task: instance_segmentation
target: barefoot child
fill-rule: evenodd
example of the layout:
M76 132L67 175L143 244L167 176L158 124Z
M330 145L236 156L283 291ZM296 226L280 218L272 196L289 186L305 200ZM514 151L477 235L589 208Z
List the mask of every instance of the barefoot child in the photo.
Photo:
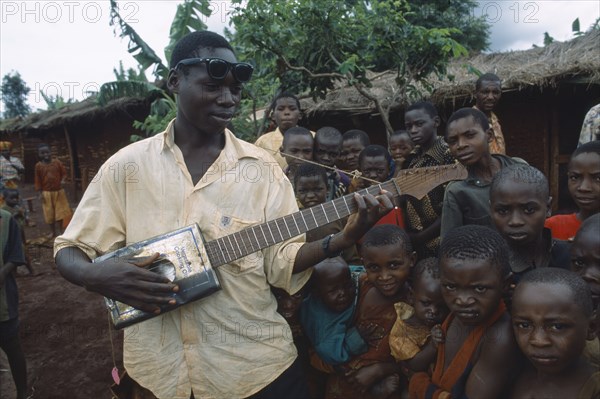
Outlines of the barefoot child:
M21 204L19 190L15 189L5 188L3 191L3 195L5 202L2 208L10 213L15 221L16 221L20 231L22 244L23 244L23 251L25 258L25 264L31 276L35 274L29 257L26 252L25 245L26 241L25 232L25 225L27 225L29 221L26 210Z
M368 351L368 345L358 329L351 324L356 309L358 285L357 281L360 271L356 270L353 274L347 263L340 257L334 257L323 261L314 266L313 273L311 277L312 287L311 293L302 304L300 315L301 324L319 358L331 366L337 366L347 362L354 356Z
M518 164L505 167L494 176L490 189L490 205L493 224L504 238L510 248L509 259L513 282L518 282L522 275L535 268L552 267L569 268L569 243L552 239L549 229L544 228L544 222L550 211L551 198L549 194L548 180L540 170L525 164Z
M372 228L363 238L361 253L366 271L360 280L358 305L354 324L360 331L370 331L369 348L367 352L356 357L346 364L352 370L344 376L331 376L327 388L327 398L344 398L356 397L360 391L360 398L373 398L366 392L376 384L383 388L378 394L379 397L396 397L400 391L400 370L390 353L389 334L396 319L394 303L408 300L409 294L408 279L416 257L409 239L403 230L393 225L380 225Z
M410 398L483 398L487 399L502 398L503 391L510 382L518 353L511 328L510 317L502 300L503 293L507 288L510 271L507 245L499 234L490 228L482 226L465 226L454 229L443 239L440 249L440 275L443 297L451 313L441 326L447 340L439 344L436 363L431 376L423 372L414 374L410 381L409 390Z
M452 114L448 121L445 139L453 156L468 169L468 176L465 180L448 183L444 197L441 224L441 235L443 239L446 234L455 227L473 224L491 226L489 186L494 175L505 166L526 162L518 158L513 158L500 154L491 154L489 144L492 139L492 131L485 115L479 110L472 108L462 108Z
M314 161L322 165L331 168L335 167L341 151L342 145L342 136L338 129L326 126L317 130L314 139ZM347 191L350 181L349 177L345 174L337 170L327 169L328 182L327 201L343 196Z
M591 291L594 310L595 308L597 312L600 306L600 214L597 213L584 221L579 229L571 246L571 270L579 275L587 284ZM584 353L596 370L600 370L600 341L598 335L592 340L587 341ZM596 325L598 328L598 319Z
M551 229L553 238L564 240L572 240L583 221L589 217L600 212L600 141L596 140L583 144L574 151L569 162L568 167L567 180L569 192L578 208L577 212L565 215L556 215L551 217L546 220L545 226Z
M276 96L271 105L271 117L277 126L276 130L264 134L256 140L255 145L265 149L271 154L283 169L287 166L287 162L279 152L282 144L285 132L289 129L296 126L301 118L302 114L299 100L296 96L286 92L283 92Z
M362 189L388 180L392 178L392 172L390 168L392 161L391 156L385 147L378 145L369 145L362 150L359 157L359 164L358 168L362 175L357 186ZM395 206L393 210L380 219L376 224L394 224L404 229L404 220L402 211L399 207Z
M415 146L408 168L430 167L455 163L454 159L442 137L438 137L437 132L440 121L437 110L431 102L419 101L409 106L404 115L406 128ZM440 241L440 231L445 185L440 185L429 191L423 198L419 199L407 195L405 207L407 232L420 259L437 255Z
M389 136L389 151L396 165L396 173L402 169L406 169L410 160L410 155L414 148L414 144L409 134L406 130L396 130Z
M40 160L35 166L35 190L41 193L43 211L45 220L51 229L52 237L56 237L57 233L62 233L62 223L63 219L70 217L72 212L64 190L62 186L66 177L66 170L60 160L51 158L50 147L46 144L41 144L38 148L38 153Z
M600 373L595 371L582 354L586 340L594 337L592 300L589 289L581 278L569 271L554 268L536 269L525 275L516 288L513 296L512 317L514 333L519 347L529 361L517 379L510 396L514 399L530 399L534 398L555 399L571 398L592 399L600 398Z
M435 360L437 352L437 346L442 337L440 325L445 319L449 312L441 293L438 258L427 258L418 262L414 268L411 277L411 302L412 306L404 302L395 303L395 307L398 317L390 334L390 344L391 352L395 359L402 363L408 377L414 372L426 371ZM431 334L433 329L436 334Z
M294 127L287 130L284 134L284 136L280 151L286 161L287 165L284 169L284 172L292 184L294 183L294 177L298 166L304 163L303 160L313 160L314 139L311 133L308 129L301 127Z
M26 264L23 252L23 245L18 225L8 212L0 209L0 247L2 251L0 255L0 347L5 353L9 363L17 394L17 399L25 399L27 395L27 377L26 362L19 338L18 293L16 282L13 272L19 265Z
M294 188L297 200L299 204L299 208L309 208L326 202L327 188L328 178L325 169L315 164L303 163L298 168L295 175L294 184ZM313 230L306 232L306 241L311 242L323 239L329 235L341 232L344 228L347 219L341 219L327 224ZM356 265L361 263L356 250L356 246L354 245L343 251L341 256L349 263Z

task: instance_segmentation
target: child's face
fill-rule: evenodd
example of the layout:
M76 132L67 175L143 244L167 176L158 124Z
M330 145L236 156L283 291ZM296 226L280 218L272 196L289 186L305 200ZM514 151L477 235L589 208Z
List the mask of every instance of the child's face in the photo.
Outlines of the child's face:
M414 145L428 146L432 141L436 135L439 122L439 117L432 118L424 109L415 109L405 113L405 126L411 138Z
M573 300L573 294L569 288L561 284L549 283L525 283L517 286L513 295L512 316L513 328L516 340L521 350L538 371L547 374L555 374L564 371L579 359L583 351L590 327L590 319L585 316L581 309Z
M19 194L15 192L11 192L7 194L4 199L7 205L11 207L18 205L19 201Z
M492 220L495 226L510 246L519 246L528 245L536 242L543 232L544 224L550 208L550 199L541 194L535 185L510 179L500 184L490 199Z
M309 135L293 135L286 138L281 148L282 154L290 167L294 168L303 163L303 160L313 160L313 138Z
M330 138L316 138L315 141L315 150L314 155L315 161L321 164L326 166L333 167L336 163L338 159L340 153L341 147L341 141Z
M342 148L339 159L338 160L346 167L342 167L343 170L353 171L359 168L358 161L360 153L364 148L363 144L361 142L357 137L353 139L343 141Z
M386 181L389 174L389 166L385 156L381 155L372 157L370 156L364 157L359 167L359 169L363 176L369 179L374 180L378 182L382 182ZM367 187L376 184L367 180L365 183Z
M500 82L494 81L482 81L480 88L476 91L475 95L476 101L476 105L478 109L484 112L489 112L493 110L499 101L501 96L501 87Z
M275 122L279 128L281 132L284 132L290 128L297 126L299 120L301 116L301 112L299 108L295 99L291 98L284 98L277 99L273 113L272 118Z
M47 147L43 147L38 150L38 155L40 159L46 161L50 159L50 149Z
M301 290L297 293L293 295L289 295L285 290L274 287L272 287L272 291L277 301L277 312L281 314L286 320L291 319L295 317L302 303L303 297L303 290Z
M569 165L568 172L568 188L572 197L579 209L589 214L600 212L600 155L593 153L581 153L572 159Z
M326 202L327 192L327 184L323 180L321 176L303 176L298 178L295 189L297 198L304 207L307 208Z
M591 289L593 301L596 309L600 304L600 238L593 228L577 235L570 248L571 256L571 270L581 276Z
M355 286L351 276L349 268L345 265L341 267L337 264L335 267L327 268L320 271L315 289L317 295L328 309L334 312L342 312L347 309L353 304L355 297Z
M390 137L389 142L389 150L391 155L395 162L399 163L406 159L412 150L414 146L409 136L405 134L400 135L395 135Z
M483 129L474 119L471 115L467 117L455 120L448 125L446 138L451 154L462 164L466 166L470 166L478 163L485 155L489 155L489 143L492 138L490 128L486 133Z
M409 277L411 269L414 264L416 256L414 253L407 253L400 243L375 247L375 246L362 247L361 252L368 279L378 290L385 297L393 298L402 293L403 286Z
M450 311L465 325L478 325L483 323L496 311L502 298L504 284L496 268L489 259L459 259L442 256L440 260L440 280L443 297Z
M442 323L447 316L449 311L444 301L441 290L440 280L435 278L428 272L423 272L413 284L413 292L415 316L423 323L429 327Z

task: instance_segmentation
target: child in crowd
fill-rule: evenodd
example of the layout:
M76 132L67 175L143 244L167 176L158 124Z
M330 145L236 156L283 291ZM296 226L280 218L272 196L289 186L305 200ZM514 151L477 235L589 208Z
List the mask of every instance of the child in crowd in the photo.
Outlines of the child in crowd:
M291 128L297 126L302 114L299 100L294 94L283 92L276 96L271 105L270 110L272 119L277 126L276 130L264 134L256 140L255 145L265 149L271 154L284 170L287 165L286 160L279 152L283 142L285 132Z
M462 108L452 114L448 121L445 139L453 156L468 169L468 177L462 181L450 182L447 186L443 202L441 230L442 238L455 227L474 224L479 225L491 226L489 186L494 175L504 167L518 163L527 163L523 160L518 158L511 158L504 155L490 153L489 144L492 139L492 133L486 116L479 110L472 108Z
M326 398L347 398L360 396L365 399L374 397L366 391L376 384L383 388L379 393L378 397L398 397L400 390L400 370L390 353L389 335L396 318L394 303L409 300L409 287L407 282L416 257L409 239L403 230L393 225L380 225L372 228L363 238L361 253L366 271L359 281L359 296L355 321L355 326L361 331L369 331L369 350L365 353L355 357L345 365L351 370L345 376L331 375L327 387Z
M352 273L347 263L340 257L327 259L315 265L311 277L312 291L302 304L300 315L301 324L319 358L330 366L338 366L349 361L352 357L367 352L368 344L359 331L352 323L357 303L358 279L359 269Z
M360 183L357 188L362 189L380 183L384 182L392 178L392 173L390 166L393 161L390 154L383 146L377 145L369 145L362 150L359 156L359 164L358 169L361 173ZM404 226L404 221L401 209L396 206L393 210L388 213L377 222L377 224L393 224L403 228Z
M551 229L553 237L562 240L572 240L583 221L600 211L600 141L596 140L584 144L577 148L572 155L568 167L567 181L569 193L578 207L578 211L574 213L565 215L556 215L551 217L546 220L545 226Z
M411 299L410 304L403 302L396 303L395 307L398 317L390 334L390 344L391 352L395 359L403 365L405 373L408 377L414 372L427 371L435 360L437 352L437 345L441 342L443 337L440 325L445 319L449 312L441 293L439 267L437 258L430 257L419 261L414 268L411 275Z
M493 111L497 105L501 97L502 91L500 78L496 75L491 73L487 73L480 76L476 82L475 87L475 94L476 104L472 107L484 113L490 124L491 132L490 153L495 154L506 154L504 138L498 118Z
M25 248L26 241L25 232L25 227L28 223L28 217L25 208L21 205L19 191L18 189L5 188L3 191L3 195L5 203L2 208L10 213L19 226L21 236L21 240L23 244L23 252L26 260L25 264L31 276L35 274L28 255L27 254Z
M38 155L40 159L35 166L35 190L41 193L43 211L45 220L51 229L52 237L56 237L57 233L62 233L62 227L63 219L70 218L72 212L64 190L62 187L66 178L66 169L60 160L51 158L50 147L46 144L42 144L38 146Z
M311 398L317 399L322 397L324 390L327 375L310 366L310 357L309 352L310 342L303 330L300 321L300 309L307 292L307 287L305 286L292 296L284 290L276 287L271 286L271 290L277 301L277 312L283 316L287 322L290 328L289 334L284 334L285 337L292 338L298 352L298 358L304 370L311 395Z
M410 155L414 148L414 144L409 134L406 130L396 130L389 136L389 151L396 165L396 172L402 169L406 169L410 161Z
M589 288L582 279L570 271L552 268L536 269L525 275L516 288L513 297L512 318L514 333L519 347L529 361L519 376L512 390L510 397L515 399L530 398L561 399L565 398L596 399L600 396L600 372L595 371L582 354L586 340L595 336L593 325L593 307Z
M25 264L21 235L18 225L9 212L0 209L0 247L2 251L0 258L0 347L6 355L17 391L17 399L25 399L27 395L27 375L26 362L19 338L18 297L18 291L16 282L13 272L19 265Z
M440 123L440 119L434 105L429 102L422 101L410 105L407 109L404 116L406 129L416 147L412 155L408 168L414 168L429 167L450 164L454 163L454 159L442 137L437 137L437 129ZM418 199L410 196L406 197L406 229L420 258L437 256L440 238L441 215L445 186L439 185L422 198Z
M294 187L296 196L300 209L307 208L325 203L326 199L328 177L325 169L315 164L303 163L298 168L295 175ZM335 234L343 230L347 219L345 218L327 224L315 229L306 232L306 241L309 242L320 240L332 234ZM356 265L361 263L355 246L345 249L342 253L342 257L350 263Z
M590 288L594 309L598 312L600 305L600 212L584 220L578 231L571 246L571 270L579 275L587 284ZM587 341L584 354L597 371L600 369L600 341L598 335L592 340ZM596 320L596 327L598 328L598 320Z
M506 241L510 249L509 259L514 281L518 282L522 275L535 268L550 267L569 268L569 243L552 238L549 229L544 228L544 222L550 211L551 200L548 181L544 174L534 167L522 163L505 167L495 175L490 186L490 205L493 224Z
M284 169L284 172L292 184L294 183L294 177L298 166L305 162L303 160L313 160L314 139L311 133L308 129L301 127L294 127L286 130L280 150L286 161L287 165Z
M337 162L340 169L350 172L354 171L358 169L358 160L360 153L366 146L370 145L370 140L368 134L364 131L357 129L351 129L343 134L342 149Z
M329 168L334 168L341 152L342 144L342 136L338 129L327 126L317 130L314 139L315 148L314 149L314 161ZM328 183L327 201L343 196L347 191L350 181L349 177L345 174L337 170L330 169L327 171Z
M507 244L497 232L488 227L480 226L463 226L455 229L443 238L440 249L440 277L443 297L451 312L442 325L445 341L439 344L436 363L431 376L424 372L415 373L410 380L409 391L411 398L504 398L503 390L510 385L518 358L518 352L511 327L510 318L502 299L509 282L510 270Z

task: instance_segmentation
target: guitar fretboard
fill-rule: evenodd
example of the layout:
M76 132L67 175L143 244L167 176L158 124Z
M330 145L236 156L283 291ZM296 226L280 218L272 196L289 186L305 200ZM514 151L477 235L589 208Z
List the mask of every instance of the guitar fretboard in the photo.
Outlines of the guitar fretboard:
M213 268L223 265L275 244L346 217L354 213L358 210L353 193L289 215L272 220L208 242L204 245ZM358 191L359 194L366 194L379 195L382 189L390 192L394 198L399 197L399 187L403 194L415 195L425 193L437 185L458 178L463 171L461 165L450 165L442 167L422 168L403 171L400 176L388 181Z

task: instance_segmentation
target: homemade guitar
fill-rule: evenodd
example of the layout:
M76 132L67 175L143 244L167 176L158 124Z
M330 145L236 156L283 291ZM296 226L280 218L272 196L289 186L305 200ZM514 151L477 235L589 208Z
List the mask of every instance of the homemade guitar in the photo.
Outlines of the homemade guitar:
M343 197L272 220L205 243L196 224L136 243L96 258L94 263L117 257L146 256L159 252L161 257L147 268L177 282L180 291L173 294L177 304L162 307L162 313L172 310L189 302L203 298L220 289L216 268L275 244L351 215L358 210L352 193ZM382 189L391 193L395 199L406 194L420 199L438 185L454 180L461 180L467 177L467 171L460 163L450 165L402 170L397 178L357 191L361 194L369 193L378 196ZM115 327L119 329L156 316L105 297L106 304L110 312Z

